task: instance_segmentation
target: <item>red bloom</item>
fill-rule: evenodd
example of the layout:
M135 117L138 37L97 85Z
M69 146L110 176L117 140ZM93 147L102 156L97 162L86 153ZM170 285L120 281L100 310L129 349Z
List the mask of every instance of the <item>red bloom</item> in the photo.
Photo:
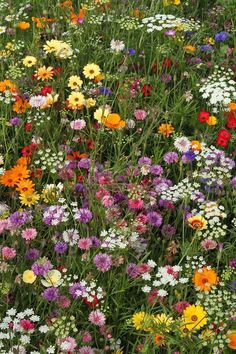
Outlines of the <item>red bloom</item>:
M206 111L201 111L198 115L199 122L202 123L207 121L210 116L210 113Z
M35 327L34 322L33 324L30 320L26 320L24 319L20 321L20 326L25 330L33 330Z
M50 86L44 86L41 90L41 94L45 96L48 94L50 94L52 91L52 87Z
M169 58L164 58L164 60L162 62L162 67L165 68L171 68L173 64L172 60Z
M218 134L218 135L217 139L216 144L223 147L226 147L230 138L231 134L225 129L221 129Z
M226 123L226 127L230 129L236 128L236 118L233 112L227 112L226 115L227 119Z
M32 129L32 123L26 123L25 126L25 130L26 132L30 132Z
M144 97L149 97L151 94L153 88L152 85L148 84L147 84L143 86L141 90L142 93Z
M95 296L91 296L93 297L93 301L91 302L86 299L87 298L83 299L83 302L91 308L95 308L99 303L100 302L96 295L93 295Z

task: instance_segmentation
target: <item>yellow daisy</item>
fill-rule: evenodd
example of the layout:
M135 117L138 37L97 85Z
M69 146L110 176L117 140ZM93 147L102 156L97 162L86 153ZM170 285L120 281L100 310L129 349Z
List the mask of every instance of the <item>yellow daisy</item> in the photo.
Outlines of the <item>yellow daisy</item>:
M33 66L37 63L37 59L33 56L26 56L22 61L25 66L27 67L31 67Z
M91 64L87 64L83 69L83 73L85 77L89 79L93 79L97 77L99 74L100 76L101 71L100 67L96 64L92 63Z
M74 75L69 78L68 87L69 87L73 90L80 88L82 86L83 82L79 76L75 75Z
M85 98L83 94L79 92L75 92L75 91L73 92L69 95L68 100L70 108L74 109L81 108L81 106L83 106L85 102Z

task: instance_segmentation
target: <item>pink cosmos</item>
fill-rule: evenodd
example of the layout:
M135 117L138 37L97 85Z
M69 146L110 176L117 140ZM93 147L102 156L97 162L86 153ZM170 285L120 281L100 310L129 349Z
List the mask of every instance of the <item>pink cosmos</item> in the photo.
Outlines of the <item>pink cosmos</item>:
M89 318L88 318L91 323L100 327L104 325L105 324L105 320L106 320L105 316L101 311L97 310L94 311L93 311L89 314Z
M147 112L143 110L139 109L138 109L134 111L134 118L135 116L136 120L141 121L145 120L145 119L147 116Z
M112 196L108 195L107 195L103 197L102 200L102 204L106 207L111 207L114 203L114 198Z
M16 250L14 248L6 247L8 246L4 247L3 247L1 251L2 253L2 255L5 260L9 260L13 259L16 255Z
M23 230L21 235L23 236L21 237L28 241L31 240L35 239L37 235L37 230L34 228L30 228Z
M86 122L82 119L78 119L70 122L70 127L74 130L80 130L84 128L85 128L86 124Z
M78 243L78 247L82 250L89 250L92 245L92 242L90 238L82 238L80 239L79 239Z
M61 349L67 353L69 352L73 352L76 348L77 346L76 342L74 338L67 336L69 337L62 338L64 339L59 339L57 340L57 344L59 345Z
M141 263L138 267L138 272L142 274L144 273L148 273L151 269L151 268L148 264L144 263L142 265Z
M132 209L140 209L142 208L144 204L143 200L139 199L130 199L128 202L129 207Z
M217 242L213 240L209 239L205 239L207 240L203 240L201 243L202 248L207 251L208 250L212 250L216 248L217 246Z
M30 331L34 330L35 326L34 323L29 320L24 319L20 321L20 326L25 330Z

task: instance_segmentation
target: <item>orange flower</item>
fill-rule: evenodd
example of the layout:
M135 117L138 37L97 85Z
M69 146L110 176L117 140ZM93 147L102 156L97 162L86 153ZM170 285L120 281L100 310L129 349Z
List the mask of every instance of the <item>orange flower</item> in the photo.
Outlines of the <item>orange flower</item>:
M21 21L22 22L18 22L18 28L22 29L20 30L25 30L29 28L30 27L30 23L29 22Z
M230 102L228 106L231 111L236 111L236 103L232 102L231 103Z
M103 122L106 127L113 129L119 129L125 127L126 124L125 121L123 121L119 115L119 114L114 113L110 113L106 118L103 118Z
M158 130L158 133L162 134L165 137L169 137L174 131L174 129L172 125L167 123L162 123L164 124L161 124Z
M43 28L43 25L41 19L36 17L32 17L32 21L36 23L36 27L39 28Z
M85 16L85 12L84 9L80 9L79 13L78 14L74 13L71 13L71 22L74 24L78 24L80 20L83 20Z
M14 112L19 113L25 113L25 112L29 107L30 109L30 105L28 101L29 100L23 100L20 98L21 99L17 99L13 105L13 108L12 108Z
M191 217L188 220L189 225L194 229L197 230L204 230L202 229L206 228L207 223L206 219L205 219L200 215L195 215Z
M191 147L193 151L200 151L202 150L202 146L200 142L197 140L193 140L191 143Z
M42 81L50 79L53 77L53 67L50 66L46 68L47 67L43 66L41 67L35 72L38 80L40 80L41 78Z
M28 157L21 157L16 161L16 165L28 166L27 165L29 162L30 164L30 158Z
M25 195L32 194L34 191L34 184L31 180L25 179L27 180L21 180L18 182L16 190L20 192L20 193Z
M72 1L68 0L66 1L65 1L59 4L59 7L62 9L67 7L72 8L73 6Z
M26 167L26 166L21 165L17 165L11 169L13 179L14 179L16 185L20 180L24 179L26 179L30 176L30 172Z
M15 183L14 179L12 175L12 171L10 170L6 170L8 171L5 171L3 175L0 178L0 180L1 184L2 184L7 187L14 187Z
M154 343L157 345L161 345L161 346L165 344L164 336L161 334L156 334L154 337Z
M219 278L216 272L212 269L208 269L207 267L203 267L202 269L195 271L194 276L192 280L195 286L201 291L209 291L213 285L215 285L219 282Z
M235 350L236 348L236 330L232 330L234 331L228 331L226 335L229 340L228 347Z

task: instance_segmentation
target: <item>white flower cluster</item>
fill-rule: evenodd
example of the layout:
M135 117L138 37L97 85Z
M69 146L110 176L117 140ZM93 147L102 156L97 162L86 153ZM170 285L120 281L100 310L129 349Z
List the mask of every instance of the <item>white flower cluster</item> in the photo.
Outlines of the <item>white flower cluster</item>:
M145 27L147 28L147 32L150 33L156 31L160 31L170 29L176 29L184 31L197 30L201 27L200 26L199 22L197 22L191 19L191 20L183 18L175 17L174 15L168 14L156 14L155 16L142 19L142 24L138 27L142 28Z
M198 235L203 237L207 239L217 239L226 235L227 226L226 224L222 224L222 219L226 219L227 215L223 206L215 202L209 202L199 205L200 211L194 210L191 213L201 215L207 220L207 224L205 229L203 230L199 230Z
M35 315L34 310L31 308L25 310L21 312L17 313L16 309L12 308L6 311L6 316L0 321L0 350L5 349L3 341L9 341L13 344L21 345L21 344L25 345L30 343L30 336L34 331L35 323L39 322L40 318L39 316ZM33 327L27 329L27 335L24 334L25 330L24 325L24 321L28 321L26 325ZM3 353L10 353L8 350Z
M230 69L220 68L219 66L215 66L215 69L212 75L209 76L205 82L198 84L200 86L199 91L202 96L202 98L207 100L208 105L212 107L212 111L215 113L219 111L219 109L225 108L228 104L236 98L236 82L232 79L233 75L233 71Z
M127 227L122 229L109 229L108 231L104 230L102 231L100 235L102 239L101 248L112 250L112 251L118 249L124 249L135 244L139 237L138 233L130 231Z
M196 269L200 269L206 266L206 262L202 256L199 257L195 255L195 256L192 257L188 256L186 258L186 262L185 266L184 266L186 270L190 270L191 271Z
M50 119L51 119L49 115L46 115L46 112L42 111L36 111L33 116L28 116L27 118L27 122L29 123L33 122L36 126L41 126L39 125L45 124L46 121L50 121Z
M179 183L173 186L162 192L161 197L161 199L171 201L175 203L181 200L190 198L194 197L196 193L200 187L200 184L196 182L190 182L190 178L185 178Z
M142 286L142 291L146 293L150 293L153 288L158 289L158 296L162 297L166 297L168 294L167 290L163 288L167 286L173 287L179 284L184 284L188 282L188 278L180 277L180 272L182 271L182 267L178 265L172 266L166 265L168 266L160 267L157 270L157 271L154 276L150 276L152 275L150 273L146 273L142 274L142 278L150 283L146 284L143 288ZM153 277L156 278L153 281Z
M40 165L41 169L44 170L48 170L52 173L56 173L58 169L63 168L64 154L62 151L57 152L59 153L51 152L53 151L49 148L48 148L44 151L45 150L40 150L37 152L38 156L39 159L34 162L36 165Z

